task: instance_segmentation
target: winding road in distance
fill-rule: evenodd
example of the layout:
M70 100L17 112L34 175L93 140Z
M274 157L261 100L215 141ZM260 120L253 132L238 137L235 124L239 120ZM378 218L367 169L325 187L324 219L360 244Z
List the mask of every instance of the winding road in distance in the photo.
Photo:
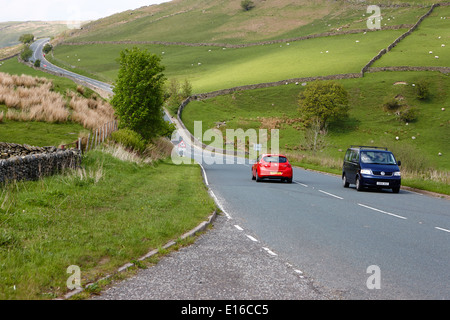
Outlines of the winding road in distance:
M44 46L50 41L50 38L43 38L35 41L30 47L33 52L33 55L30 61L34 62L37 60L41 60L41 68L48 71L59 74L60 76L67 77L90 84L91 86L95 87L112 94L113 86L103 82L83 76L56 66L50 63L45 57L43 51Z
M354 187L343 188L340 177L294 168L294 180L292 184L273 182L256 182L251 179L251 163L247 160L243 163L233 157L232 164L212 162L213 155L189 144L189 139L183 139L187 144L186 157L194 158L202 165L207 185L219 206L236 227L245 229L253 241L258 241L272 254L277 255L289 262L319 285L339 293L342 299L450 299L450 200L429 196L402 189L398 195L389 190L357 192ZM61 69L48 63L42 55L41 50L48 39L40 39L33 44L36 51L35 57L42 60L43 68L85 81L111 92L111 86Z

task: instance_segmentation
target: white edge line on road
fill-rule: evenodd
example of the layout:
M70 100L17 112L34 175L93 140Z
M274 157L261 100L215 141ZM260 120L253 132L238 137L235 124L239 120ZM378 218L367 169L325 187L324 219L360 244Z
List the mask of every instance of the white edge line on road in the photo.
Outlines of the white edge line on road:
M234 227L240 231L243 231L243 228L238 225L234 225Z
M203 174L205 182L206 185L209 186L209 184L205 169L204 168L202 165L202 164L199 163L200 166L203 172Z
M249 239L255 242L257 242L259 241L255 238L249 235L246 235Z
M295 181L293 182L300 185L302 185L304 187L308 187L308 185Z
M358 205L375 211L379 212L395 217L402 219L406 219L405 220L408 218L402 216L391 213L378 209L362 204L358 203Z
M226 212L216 196L215 195L213 191L209 188L209 182L207 177L206 172L203 166L199 162L199 166L200 166L202 170L205 183L209 190L208 190L211 196L214 200L216 204L219 208L226 216L229 219L231 219L231 216Z
M216 196L215 196L214 192L210 189L209 188L209 192L211 196L214 200L216 204L222 212L226 215L227 219L232 219L232 217L226 212Z
M322 190L317 190L320 192L336 198L343 200L343 198L333 194L326 192Z
M263 247L263 249L271 255L273 256L277 256L278 255L269 249L270 248Z
M438 227L435 227L435 229L436 229L450 233L450 230Z

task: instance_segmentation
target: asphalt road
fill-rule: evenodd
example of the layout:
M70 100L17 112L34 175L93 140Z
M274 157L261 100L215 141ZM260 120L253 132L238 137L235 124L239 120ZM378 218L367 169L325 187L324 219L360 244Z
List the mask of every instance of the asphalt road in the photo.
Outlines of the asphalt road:
M48 71L52 72L64 77L68 77L81 82L84 82L91 85L92 87L100 89L109 93L112 93L113 86L103 82L92 79L58 67L50 63L45 57L43 53L43 49L45 45L50 41L50 38L43 38L35 41L30 47L33 52L33 55L30 61L34 62L39 59L41 62L41 68Z
M197 162L202 163L209 187L222 208L233 223L240 226L272 252L287 260L314 280L315 285L338 294L344 299L450 299L450 200L428 196L402 189L398 195L389 190L357 192L354 187L342 188L340 177L294 168L294 184L271 181L257 183L251 179L251 163L231 164L214 164L206 153L202 159L195 148Z
M163 260L157 267L149 269L105 292L100 299L288 299L450 299L450 200L420 194L402 189L399 194L393 194L390 190L357 192L354 187L342 188L340 177L294 168L294 184L251 181L251 163L240 163L233 157L233 164L218 164L211 160L218 158L188 145L185 159L195 158L202 166L207 186L223 212L213 230L204 235L193 245ZM44 64L55 72L66 72L49 64L40 57ZM36 46L43 47L46 39L35 42Z

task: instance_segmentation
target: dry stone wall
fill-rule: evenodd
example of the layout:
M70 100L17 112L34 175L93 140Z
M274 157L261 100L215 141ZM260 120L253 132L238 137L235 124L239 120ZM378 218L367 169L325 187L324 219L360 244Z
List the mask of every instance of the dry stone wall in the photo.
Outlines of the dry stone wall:
M41 177L51 175L61 171L67 168L78 168L81 164L81 151L74 149L65 150L54 147L37 147L26 145L22 145L11 143L0 142L0 183L16 180L35 180Z

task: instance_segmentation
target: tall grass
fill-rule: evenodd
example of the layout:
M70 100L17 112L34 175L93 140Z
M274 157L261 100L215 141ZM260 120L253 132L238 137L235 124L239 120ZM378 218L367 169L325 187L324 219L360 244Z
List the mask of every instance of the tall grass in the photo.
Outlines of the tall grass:
M5 115L2 112L2 118L17 121L38 121L54 123L59 123L71 121L79 123L88 129L93 129L99 127L105 123L114 120L114 110L110 105L101 99L94 95L89 98L86 98L72 91L66 91L66 98L61 94L53 91L53 83L45 78L35 77L27 75L18 76L4 73L0 73L0 104L4 104L8 109ZM84 90L77 89L78 93L84 94Z

